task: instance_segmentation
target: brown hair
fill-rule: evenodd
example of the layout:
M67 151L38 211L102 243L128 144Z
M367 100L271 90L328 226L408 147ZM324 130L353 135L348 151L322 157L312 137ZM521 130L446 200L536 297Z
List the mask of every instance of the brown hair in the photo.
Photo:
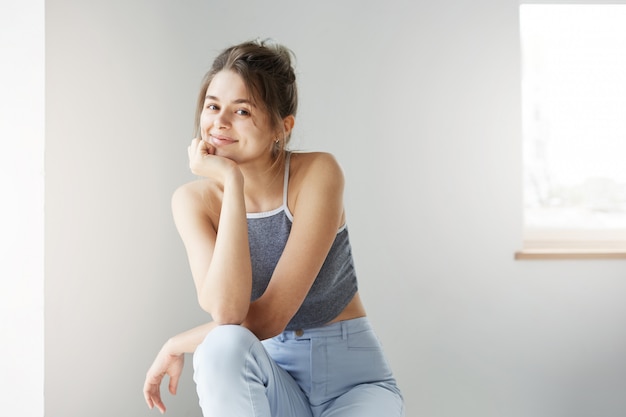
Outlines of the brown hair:
M229 47L219 54L214 60L211 68L203 77L197 103L195 119L195 136L199 137L200 119L203 107L207 88L217 73L226 70L234 71L242 78L256 105L268 113L270 120L270 126L277 131L282 129L282 123L284 118L290 115L296 116L298 97L295 72L292 63L293 52L287 48L270 40L253 40ZM281 161L284 157L291 134L282 133L274 148L274 155L276 162Z

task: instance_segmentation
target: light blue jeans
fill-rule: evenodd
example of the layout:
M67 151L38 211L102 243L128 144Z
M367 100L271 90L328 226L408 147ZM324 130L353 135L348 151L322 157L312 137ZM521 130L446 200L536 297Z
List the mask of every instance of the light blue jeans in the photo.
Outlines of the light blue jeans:
M273 338L261 342L245 327L234 325L219 326L211 331L193 355L194 376L204 417L404 417L404 406L402 396L384 356L379 342L366 318L358 318L316 328L285 332Z

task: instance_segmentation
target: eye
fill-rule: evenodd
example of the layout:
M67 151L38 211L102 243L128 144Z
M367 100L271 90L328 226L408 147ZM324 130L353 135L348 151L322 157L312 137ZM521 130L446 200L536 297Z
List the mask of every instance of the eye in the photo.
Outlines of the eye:
M205 107L206 109L216 111L214 110L219 110L218 106L217 106L214 104L207 104Z
M250 112L244 109L239 109L235 112L239 115L244 116L249 116L250 114Z

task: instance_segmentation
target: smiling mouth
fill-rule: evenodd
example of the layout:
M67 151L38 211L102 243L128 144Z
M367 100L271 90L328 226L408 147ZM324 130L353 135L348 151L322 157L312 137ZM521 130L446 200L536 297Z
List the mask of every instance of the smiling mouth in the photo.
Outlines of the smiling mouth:
M220 136L210 135L209 139L212 144L216 146L233 144L237 142L237 140L228 137L222 136Z

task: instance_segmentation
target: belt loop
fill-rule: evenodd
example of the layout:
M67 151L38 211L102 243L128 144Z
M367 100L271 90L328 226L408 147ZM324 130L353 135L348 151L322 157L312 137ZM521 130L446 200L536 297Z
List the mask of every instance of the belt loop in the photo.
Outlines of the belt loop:
M344 321L341 322L342 333L342 337L345 341L347 339L348 335L348 326L346 322Z
M285 340L285 335L283 331L282 334L281 332L278 336L279 341L280 339L280 342L284 342Z

